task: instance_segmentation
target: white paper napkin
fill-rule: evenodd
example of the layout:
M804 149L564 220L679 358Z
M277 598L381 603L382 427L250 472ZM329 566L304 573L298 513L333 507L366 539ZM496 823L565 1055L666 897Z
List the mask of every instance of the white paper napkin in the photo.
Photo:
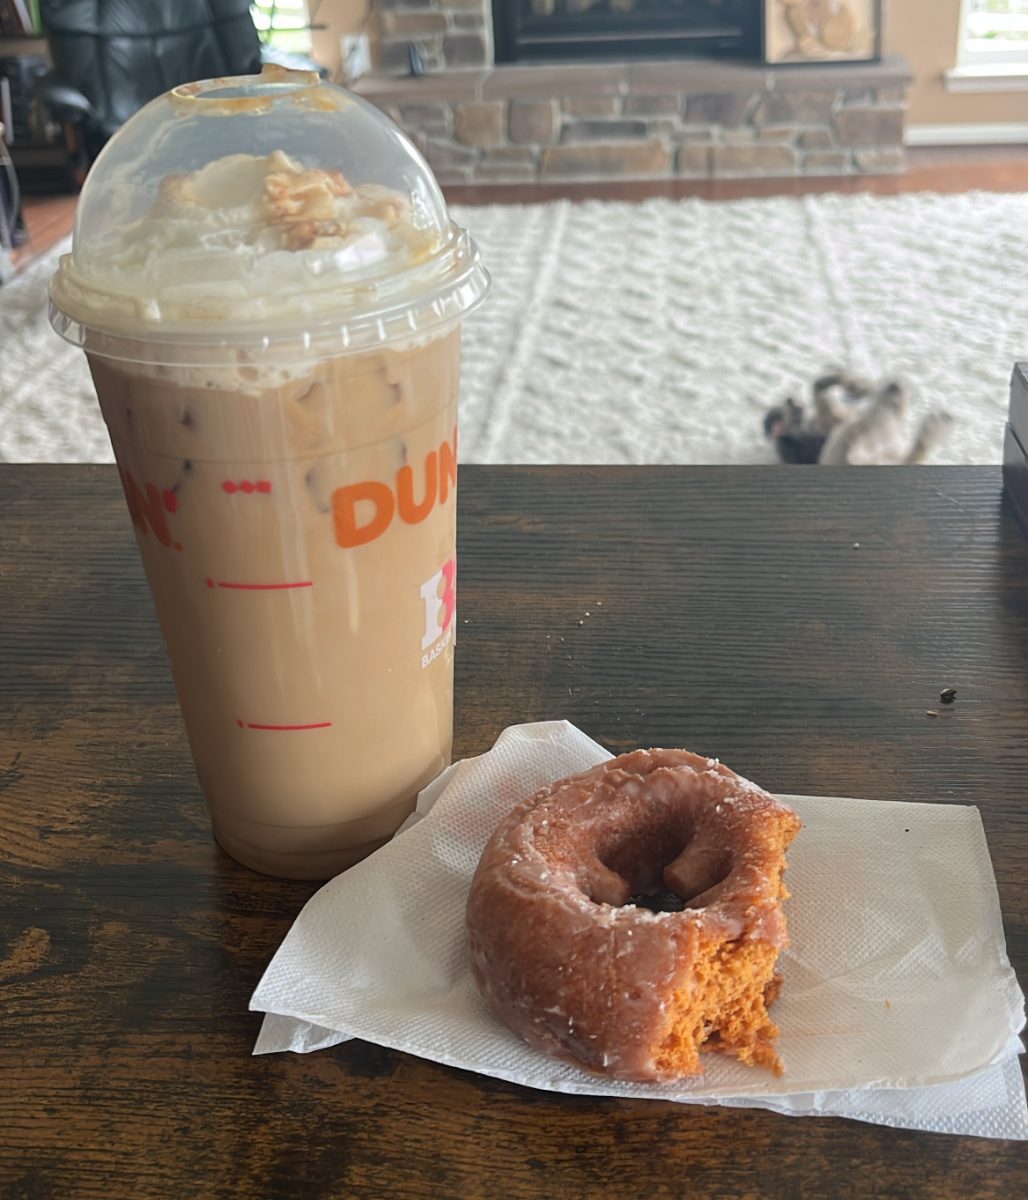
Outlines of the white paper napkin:
M489 753L453 765L420 795L416 812L388 846L327 884L305 906L255 991L250 1008L267 1013L254 1053L315 1050L355 1037L527 1086L565 1092L763 1107L790 1114L831 1114L915 1129L1028 1139L1028 1110L1018 1060L1025 1002L1007 958L995 882L979 814L974 807L788 796L805 826L790 850L788 919L792 944L779 959L785 982L774 1012L786 1074L778 1078L720 1054L704 1055L704 1076L678 1084L636 1084L598 1079L532 1051L490 1015L474 986L465 955L464 912L467 891L484 844L500 820L518 801L547 783L610 758L605 750L565 721L508 728Z

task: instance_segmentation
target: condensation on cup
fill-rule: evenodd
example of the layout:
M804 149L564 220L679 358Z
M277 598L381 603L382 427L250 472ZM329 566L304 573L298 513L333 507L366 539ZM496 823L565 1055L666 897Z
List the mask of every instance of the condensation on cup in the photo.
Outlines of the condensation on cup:
M490 282L468 233L452 224L431 170L405 136L373 106L313 75L266 67L263 75L190 83L151 102L119 131L99 156L81 192L72 253L64 257L51 285L51 321L57 332L86 351L169 656L186 730L218 842L237 861L276 876L325 879L376 849L410 813L418 791L448 764L452 744L455 613L455 507L460 320L484 298Z

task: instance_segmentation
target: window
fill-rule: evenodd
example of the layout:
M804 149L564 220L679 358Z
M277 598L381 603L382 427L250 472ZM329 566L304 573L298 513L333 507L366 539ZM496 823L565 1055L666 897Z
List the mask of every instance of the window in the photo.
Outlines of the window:
M1019 62L1028 64L1028 0L964 0L964 15L959 60L960 64L986 67Z
M311 49L310 24L307 0L266 0L250 5L253 19L262 43L286 53L309 54ZM312 0L311 6L315 11L318 5L317 0Z

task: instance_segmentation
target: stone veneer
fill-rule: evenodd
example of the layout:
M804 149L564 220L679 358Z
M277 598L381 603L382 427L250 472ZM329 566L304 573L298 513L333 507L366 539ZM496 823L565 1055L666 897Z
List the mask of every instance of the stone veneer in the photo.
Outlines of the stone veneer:
M773 67L701 60L637 61L627 64L517 65L445 71L416 78L375 75L358 80L355 90L384 110L412 136L443 183L511 183L611 179L715 178L882 173L902 171L905 115L910 69L903 59L894 55L879 63Z
M493 32L490 0L374 0L378 32L376 66L381 73L405 75L409 70L409 45L416 45L426 71L483 67L493 62Z

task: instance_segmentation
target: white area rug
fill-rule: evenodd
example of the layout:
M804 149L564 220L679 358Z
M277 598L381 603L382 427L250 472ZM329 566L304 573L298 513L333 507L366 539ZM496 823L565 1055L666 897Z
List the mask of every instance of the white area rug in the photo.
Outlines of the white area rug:
M999 462L1012 364L1028 355L1028 195L831 196L715 202L699 200L467 207L453 212L477 237L497 286L488 303L467 322L462 407L462 460L479 462L666 463L756 463L774 460L760 428L764 409L830 368L845 367L878 378L899 374L912 389L915 415L942 406L956 417L955 432L935 460L956 463ZM111 453L82 356L52 335L45 316L45 288L58 250L0 290L0 461L110 461Z

